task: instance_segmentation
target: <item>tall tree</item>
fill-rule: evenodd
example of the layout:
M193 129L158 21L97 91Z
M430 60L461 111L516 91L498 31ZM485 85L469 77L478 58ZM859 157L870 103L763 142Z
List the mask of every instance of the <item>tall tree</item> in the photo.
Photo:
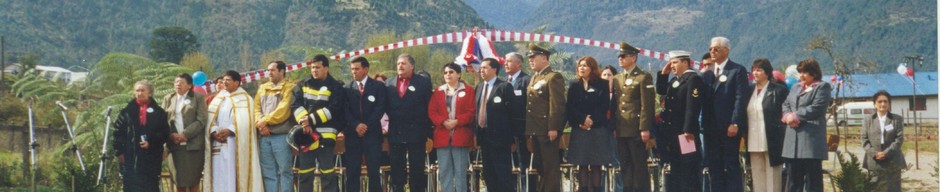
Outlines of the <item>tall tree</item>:
M190 52L197 51L200 45L198 42L197 38L192 32L185 28L176 26L166 26L158 28L153 31L153 36L150 42L150 58L157 62L170 62L179 64L184 55Z

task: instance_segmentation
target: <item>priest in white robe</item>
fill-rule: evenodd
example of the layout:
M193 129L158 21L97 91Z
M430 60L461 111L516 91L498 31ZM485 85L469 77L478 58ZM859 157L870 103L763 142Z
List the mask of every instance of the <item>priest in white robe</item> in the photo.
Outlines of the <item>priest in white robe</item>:
M263 191L262 177L260 168L258 138L257 131L251 127L256 124L252 114L253 100L250 95L239 86L241 82L241 75L234 71L227 71L222 80L225 88L212 101L209 105L209 122L207 135L208 151L206 156L203 191L227 192L244 191Z

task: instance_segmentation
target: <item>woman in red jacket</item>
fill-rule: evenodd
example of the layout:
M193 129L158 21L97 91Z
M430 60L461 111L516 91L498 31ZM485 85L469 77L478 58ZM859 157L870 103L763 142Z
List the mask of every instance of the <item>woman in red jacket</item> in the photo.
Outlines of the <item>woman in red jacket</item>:
M437 158L439 166L439 177L443 191L449 192L456 191L466 191L467 187L466 170L469 165L469 150L473 143L472 123L474 118L475 105L474 98L474 92L471 86L467 85L460 81L461 67L453 63L444 64L443 70L444 84L435 89L429 104L429 116L434 126L433 135L434 147L437 151Z

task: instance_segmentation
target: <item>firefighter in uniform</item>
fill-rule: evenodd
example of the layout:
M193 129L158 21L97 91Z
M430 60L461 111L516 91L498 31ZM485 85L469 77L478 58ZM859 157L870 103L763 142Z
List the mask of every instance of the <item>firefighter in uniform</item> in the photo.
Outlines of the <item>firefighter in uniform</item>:
M671 172L667 177L668 191L701 191L700 179L701 167L701 147L700 140L695 137L699 134L700 126L698 119L700 115L704 84L701 78L691 68L690 53L685 51L671 51L669 63L664 69L657 74L656 88L657 93L664 96L663 122L660 126L657 137L658 142L663 142L660 156L663 162L669 164ZM680 142L691 142L694 149L683 151ZM670 79L669 75L674 72L675 76Z
M314 191L313 187L314 171L321 173L321 182L322 188L316 191L339 191L337 177L334 170L335 160L334 150L336 135L343 124L344 104L344 91L341 83L334 79L329 73L329 61L325 55L316 55L310 65L312 77L298 82L293 91L294 96L291 107L295 119L302 128L300 133L292 133L292 139L302 136L310 135L315 144L301 146L298 152L298 158L296 163L299 182L298 191L305 192ZM300 143L307 143L311 141L293 141Z

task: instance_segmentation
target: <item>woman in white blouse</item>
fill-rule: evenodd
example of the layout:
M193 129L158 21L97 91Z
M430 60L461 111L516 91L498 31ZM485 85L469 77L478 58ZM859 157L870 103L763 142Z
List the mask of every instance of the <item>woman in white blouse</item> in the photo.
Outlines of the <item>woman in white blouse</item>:
M745 132L747 149L750 155L750 164L752 172L753 187L754 191L778 192L783 190L782 163L781 153L785 126L780 120L782 116L782 104L785 100L789 92L786 86L772 81L772 67L769 60L765 58L761 58L754 61L751 68L754 81L751 88L752 92L747 107L748 128Z

